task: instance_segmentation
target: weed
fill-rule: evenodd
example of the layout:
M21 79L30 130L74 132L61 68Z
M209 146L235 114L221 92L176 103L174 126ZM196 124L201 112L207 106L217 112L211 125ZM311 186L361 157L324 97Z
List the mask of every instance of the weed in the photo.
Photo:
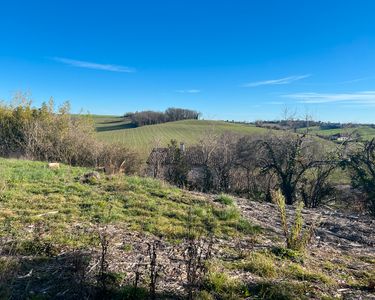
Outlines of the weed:
M310 226L307 230L303 230L303 221L302 214L303 202L299 202L296 209L295 214L295 219L293 223L289 229L287 218L285 199L283 195L279 189L278 191L274 192L272 198L274 202L277 206L279 210L281 221L282 227L286 241L286 247L289 249L303 252L310 241L314 232L314 226Z
M327 285L335 285L335 284L334 280L321 272L315 272L308 270L297 264L291 264L286 271L288 277L299 280L303 281L307 281L315 283L323 283Z
M237 265L237 267L262 277L268 278L272 278L277 275L277 271L276 266L273 259L269 254L260 252L252 252L242 261Z
M274 246L276 247L272 247L271 252L276 256L284 259L288 259L295 262L303 263L303 255L298 251L282 247Z
M221 194L214 200L224 205L231 206L234 204L234 201L232 197L228 195L224 194Z

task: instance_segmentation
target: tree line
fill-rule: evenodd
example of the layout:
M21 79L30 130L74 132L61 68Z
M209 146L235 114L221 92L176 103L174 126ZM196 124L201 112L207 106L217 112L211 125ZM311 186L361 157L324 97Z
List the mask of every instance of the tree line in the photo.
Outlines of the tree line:
M167 108L164 112L156 111L150 111L152 110L147 111L133 112L127 113L123 116L130 119L132 123L136 126L141 126L158 124L182 120L193 119L199 119L200 113L194 110L178 108Z

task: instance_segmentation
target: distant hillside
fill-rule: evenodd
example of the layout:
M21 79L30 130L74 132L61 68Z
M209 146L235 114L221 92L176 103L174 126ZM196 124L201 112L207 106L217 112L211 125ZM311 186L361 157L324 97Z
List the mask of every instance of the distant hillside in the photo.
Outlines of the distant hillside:
M361 125L361 126L349 128L344 128L326 129L322 129L318 126L316 126L308 128L309 135L310 134L314 134L321 137L328 137L340 134L341 135L343 136L348 135L358 135L358 139L362 141L369 140L370 140L375 137L375 128L371 127L370 125L366 126L367 125ZM297 130L299 131L297 132L306 132L306 128L301 128Z
M218 133L228 132L227 131L242 135L259 133L263 133L268 130L263 128L258 128L252 125L246 125L229 123L222 121L192 120L188 120L172 122L135 128L130 122L120 117L108 116L94 116L96 124L99 139L111 142L121 142L136 150L145 156L150 152L154 145L155 139L160 139L162 145L166 145L172 139L185 142L187 144L193 144L199 142L205 132L212 130Z

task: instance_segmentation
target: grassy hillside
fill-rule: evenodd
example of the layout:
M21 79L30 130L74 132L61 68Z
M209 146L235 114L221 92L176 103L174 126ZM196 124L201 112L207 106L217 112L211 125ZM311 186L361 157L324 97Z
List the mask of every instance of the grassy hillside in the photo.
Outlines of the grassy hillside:
M157 288L159 299L181 299L186 287L186 279L184 254L188 246L186 238L191 236L188 224L193 226L195 234L206 236L209 231L213 233L212 255L199 299L335 299L345 293L345 299L366 299L373 287L375 258L373 254L372 223L361 219L356 220L356 243L353 242L353 229L350 218L346 219L339 214L331 222L332 212L325 214L317 233L320 237L311 247L309 253L304 254L283 249L283 239L276 209L272 205L253 202L243 199L235 199L225 195L204 195L181 190L151 179L119 176L104 176L89 183L83 183L78 179L88 169L63 166L56 170L47 169L46 163L0 159L0 299L91 299L98 276L103 238L108 247L107 254L109 289L106 299L147 299L149 245L158 240L157 262L164 266L160 270ZM141 263L138 286L145 287L135 293L133 287L136 266ZM305 217L314 220L319 212L310 213L306 210Z
M323 130L316 126L317 127L311 127L309 128L309 132L310 134L314 134L322 136L329 136L334 135L339 133L343 134L344 133L346 134L357 133L360 135L360 139L363 140L370 140L375 137L375 128L373 128L369 126L361 126L357 128L351 128L335 129L331 129ZM302 128L298 130L301 132L306 132L306 128Z
M146 231L170 239L177 239L185 234L185 223L188 210L199 211L202 218L199 222L203 222L207 212L214 207L202 197L191 195L161 182L146 178L117 176L106 178L90 184L81 183L79 177L90 170L83 168L64 166L57 170L49 170L46 163L16 160L0 159L0 223L6 220L11 221L12 227L22 230L34 222L42 221L48 224L49 232L45 237L55 244L62 245L72 242L76 238L82 240L78 230L75 234L79 236L73 237L74 223L83 226L109 222L113 224L126 224L130 230ZM219 229L218 234L230 235L238 233L241 226L238 222L242 222L237 212L233 214L218 220ZM222 214L215 210L214 214Z
M154 141L160 139L162 145L166 145L172 139L190 144L198 143L206 131L213 131L217 133L222 133L227 131L242 135L266 132L266 130L255 126L234 124L221 121L189 120L173 122L136 128L132 128L132 125L118 117L110 117L100 116L95 118L99 139L110 142L118 142L123 143L136 150L146 157L154 145Z

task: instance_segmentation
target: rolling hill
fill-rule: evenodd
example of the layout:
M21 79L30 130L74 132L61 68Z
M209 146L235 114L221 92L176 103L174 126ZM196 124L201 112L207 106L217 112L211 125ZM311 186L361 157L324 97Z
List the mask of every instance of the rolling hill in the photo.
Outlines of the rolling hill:
M250 125L235 124L222 121L194 120L188 120L172 122L135 128L130 122L120 117L112 116L94 116L98 138L103 141L114 142L120 142L139 152L144 158L149 153L154 146L156 141L159 140L161 145L167 145L171 139L175 139L180 142L183 142L189 145L197 143L203 136L205 132L212 131L219 134L227 131L242 135L250 134L263 133L268 130Z

